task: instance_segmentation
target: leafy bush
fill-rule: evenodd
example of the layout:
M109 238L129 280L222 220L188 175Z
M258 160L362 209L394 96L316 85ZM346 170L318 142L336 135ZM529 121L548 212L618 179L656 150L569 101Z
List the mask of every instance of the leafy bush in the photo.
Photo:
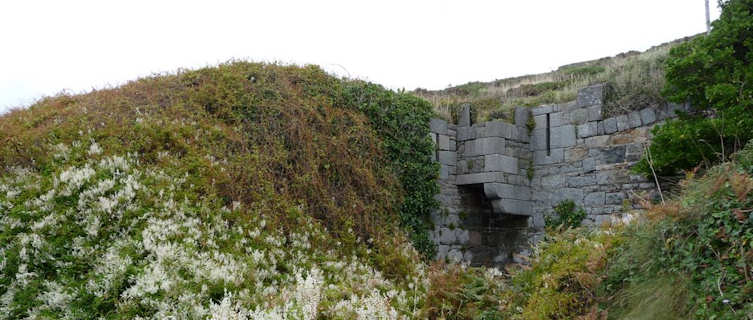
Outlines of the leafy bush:
M404 196L400 205L400 222L409 232L410 238L415 247L427 258L432 258L437 250L429 237L429 229L430 213L439 205L433 196L440 191L436 182L438 175L438 165L431 160L431 155L434 151L434 146L429 137L429 120L434 115L430 104L426 101L411 95L389 91L378 85L362 82L352 82L346 84L343 91L345 102L351 107L364 113L370 120L370 124L382 139L382 148L386 153L393 171L398 176L404 192Z
M623 238L614 230L602 230L568 229L561 233L549 232L546 239L538 244L530 261L530 267L526 266L511 270L510 289L504 294L505 319L599 319L597 318L578 318L587 314L600 315L596 306L599 301L597 294L604 277L603 272L614 247L620 244Z
M753 84L753 36L753 14L750 9L753 5L752 0L729 0L721 2L722 16L714 22L710 34L673 48L667 61L665 94L670 101L681 103L689 102L696 112L657 128L654 133L661 139L655 140L650 147L651 155L656 159L658 172L670 174L682 170L688 170L702 163L707 167L724 160L731 154L743 147L744 143L753 137ZM649 175L645 158L638 170ZM688 153L688 159L678 159Z
M467 319L480 320L499 320L504 319L501 308L501 298L505 289L502 274L495 269L487 269L467 268L460 266L435 265L430 272L430 289L427 293L426 302L421 313L421 319L434 319L463 320Z
M577 207L575 203L571 200L564 200L556 205L554 208L554 214L545 217L545 223L548 227L553 228L559 227L570 228L578 227L586 216L586 212L581 208Z
M750 165L753 152L753 147L748 147L735 157L735 161L719 165L708 171L704 177L691 179L684 183L685 190L679 199L664 206L657 206L650 209L649 213L652 219L630 228L626 235L630 240L616 253L607 275L605 296L617 295L610 309L621 315L640 312L646 308L646 301L664 300L664 309L657 309L659 313L672 314L682 319L690 318L705 319L737 319L753 317L753 196L753 169ZM664 293L644 289L661 287ZM658 279L669 279L663 285Z

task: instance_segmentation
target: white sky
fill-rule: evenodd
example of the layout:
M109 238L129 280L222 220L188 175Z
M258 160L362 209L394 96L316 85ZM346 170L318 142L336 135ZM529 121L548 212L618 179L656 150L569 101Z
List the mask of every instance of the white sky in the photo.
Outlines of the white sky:
M302 64L313 63L338 74L373 81L391 88L421 88L438 89L471 81L486 81L513 76L550 71L561 65L607 56L630 50L644 50L654 45L705 31L704 0L591 0L403 1L381 0L364 1L292 0L256 1L181 1L135 0L61 1L1 0L0 5L0 113L11 107L27 106L41 96L54 94L64 89L76 93L123 83L129 80L155 73L213 65L232 58ZM716 1L712 0L712 20L719 16Z

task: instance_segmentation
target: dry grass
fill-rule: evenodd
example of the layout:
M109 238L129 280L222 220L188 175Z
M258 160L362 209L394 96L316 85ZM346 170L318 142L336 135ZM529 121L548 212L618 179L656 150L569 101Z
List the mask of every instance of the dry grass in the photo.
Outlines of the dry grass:
M552 72L498 80L486 83L474 82L437 91L418 89L413 93L430 101L439 115L448 120L455 120L458 107L464 104L471 104L475 112L476 121L499 119L512 120L512 110L517 106L534 106L553 103L562 103L575 100L578 90L595 83L609 83L614 90L609 97L609 103L605 111L607 115L618 114L648 106L665 103L660 93L664 85L664 61L672 47L689 39L685 38L673 42L654 47L644 52L633 51L615 56L564 66Z

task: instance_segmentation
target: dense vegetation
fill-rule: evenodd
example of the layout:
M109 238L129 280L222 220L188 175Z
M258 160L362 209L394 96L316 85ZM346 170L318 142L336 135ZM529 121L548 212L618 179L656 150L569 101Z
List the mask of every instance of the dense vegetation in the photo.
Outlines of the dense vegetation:
M721 17L713 23L713 28L709 35L700 37L671 49L667 64L667 83L664 93L670 101L681 103L689 102L693 108L692 112L655 129L650 152L653 167L659 175L671 175L702 165L707 168L726 159L753 137L753 61L753 0L729 0L721 3L723 11ZM648 159L644 159L638 169L645 174L651 174Z
M497 270L426 261L435 253L427 233L429 212L435 208L437 166L430 161L433 146L428 136L428 120L433 114L428 101L370 83L337 79L317 68L234 62L208 68L140 79L117 88L48 98L0 117L0 318L5 319L184 319L753 319L753 141L742 147L752 137L753 91L753 0L728 0L712 33L670 50L665 93L673 102L691 101L696 111L657 128L650 152L653 166L661 174L675 174L704 163L708 170L688 170L679 194L660 205L644 201L644 211L622 213L601 228L579 228L585 212L570 201L562 201L548 220L547 237L534 248L527 264L509 266L505 274ZM471 97L493 116L508 104L552 102L572 98L573 88L586 82L612 79L618 97L610 103L632 109L626 99L646 106L663 85L662 46L649 52L565 67L547 76L498 81L509 101L488 93L489 84L474 83L454 88L451 97Z
M426 288L423 265L404 233L428 256L432 255L424 229L424 217L434 205L436 168L429 158L432 148L427 129L431 108L425 101L363 82L346 82L329 76L316 67L298 67L235 62L215 67L141 79L113 89L47 98L25 110L17 110L0 118L0 304L3 318L113 318L164 317L192 318L233 313L258 318L323 316L333 318L373 314L407 317L417 312Z
M508 276L500 278L496 284L479 284L472 273L460 273L442 282L454 283L452 287L432 287L431 291L445 289L443 296L446 306L486 306L486 309L469 311L459 307L443 315L450 319L524 319L753 319L753 143L735 156L735 160L715 167L702 177L689 176L683 184L683 191L680 196L663 205L642 204L649 208L645 213L625 214L610 225L595 229L579 228L550 231L544 241L538 244L527 266L511 266ZM455 273L444 273L445 278Z

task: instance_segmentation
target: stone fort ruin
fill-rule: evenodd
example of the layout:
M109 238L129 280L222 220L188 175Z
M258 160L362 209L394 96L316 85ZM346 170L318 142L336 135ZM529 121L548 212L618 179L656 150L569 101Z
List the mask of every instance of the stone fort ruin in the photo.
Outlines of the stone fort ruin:
M431 133L436 145L435 160L440 163L440 208L431 215L435 227L431 235L438 248L438 258L464 262L474 265L501 266L514 261L517 253L526 254L529 246L543 235L545 216L552 214L553 208L563 200L572 200L588 214L583 224L598 225L612 220L629 206L634 206L630 197L641 194L651 197L657 195L654 181L631 172L630 167L640 160L652 127L668 118L675 117L678 110L687 110L688 106L669 104L660 108L648 108L608 118L603 118L603 104L606 92L606 85L595 85L578 91L577 100L569 103L528 108L515 108L514 123L495 121L471 124L470 107L462 108L457 125L438 119L431 120ZM529 128L529 117L533 117L535 125Z

